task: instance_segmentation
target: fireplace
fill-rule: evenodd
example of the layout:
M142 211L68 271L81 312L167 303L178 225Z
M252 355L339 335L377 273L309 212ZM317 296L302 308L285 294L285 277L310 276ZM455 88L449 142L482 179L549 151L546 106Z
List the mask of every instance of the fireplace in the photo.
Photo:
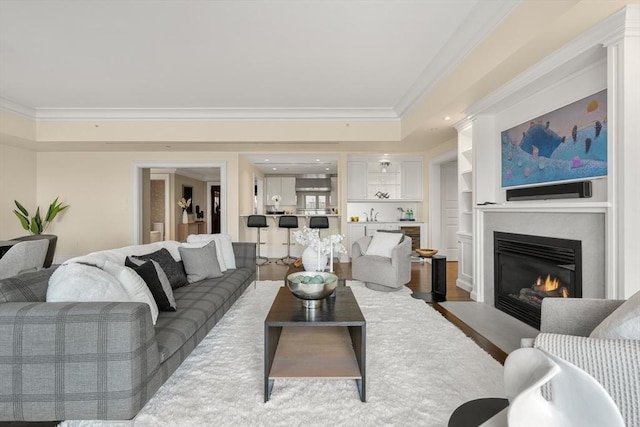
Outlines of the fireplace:
M494 232L495 298L495 307L536 328L540 329L541 300L548 297L582 297L582 264L581 241L501 232Z

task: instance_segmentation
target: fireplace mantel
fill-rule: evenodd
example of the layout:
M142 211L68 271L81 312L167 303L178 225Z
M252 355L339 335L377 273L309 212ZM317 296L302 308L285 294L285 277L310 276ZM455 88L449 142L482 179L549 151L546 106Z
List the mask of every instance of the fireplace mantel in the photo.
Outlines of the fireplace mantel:
M613 206L608 202L576 202L539 201L535 202L507 202L500 204L476 206L475 210L479 212L535 212L582 213L606 213Z

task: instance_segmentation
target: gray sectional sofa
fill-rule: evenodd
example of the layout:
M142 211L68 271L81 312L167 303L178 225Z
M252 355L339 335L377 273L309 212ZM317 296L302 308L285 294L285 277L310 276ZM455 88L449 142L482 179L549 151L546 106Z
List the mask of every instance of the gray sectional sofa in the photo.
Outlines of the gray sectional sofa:
M75 302L59 303L45 302L48 280L55 268L32 272L0 281L0 421L24 420L28 421L82 419L123 420L132 419L255 279L256 243L233 243L233 248L237 268L228 270L219 278L202 280L174 290L174 295L178 308L176 312L161 312L154 327L148 304L129 302Z

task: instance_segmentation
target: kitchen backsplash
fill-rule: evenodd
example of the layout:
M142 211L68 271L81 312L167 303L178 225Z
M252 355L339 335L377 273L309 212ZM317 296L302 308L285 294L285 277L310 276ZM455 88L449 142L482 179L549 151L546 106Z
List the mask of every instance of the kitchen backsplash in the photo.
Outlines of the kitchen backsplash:
M372 207L374 210L374 217L377 212L377 221L397 221L403 218L402 213L398 208L401 208L405 210L413 210L415 221L421 221L422 219L420 214L418 211L418 203L414 202L404 202L398 201L397 203L393 202L366 202L348 203L346 215L348 219L354 216L358 216L360 222L365 221L367 216L370 215Z

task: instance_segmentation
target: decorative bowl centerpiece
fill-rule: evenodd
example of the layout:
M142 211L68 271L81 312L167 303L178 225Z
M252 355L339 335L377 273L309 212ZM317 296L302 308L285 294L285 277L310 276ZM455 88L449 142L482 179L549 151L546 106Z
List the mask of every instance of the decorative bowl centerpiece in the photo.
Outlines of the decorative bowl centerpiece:
M289 289L297 298L301 299L304 307L308 309L313 309L318 308L322 305L322 300L331 295L337 286L338 276L332 273L322 272L301 271L303 272L292 273L287 276L286 283Z
M420 257L425 257L429 258L437 254L438 252L438 250L434 249L416 249L416 251Z

